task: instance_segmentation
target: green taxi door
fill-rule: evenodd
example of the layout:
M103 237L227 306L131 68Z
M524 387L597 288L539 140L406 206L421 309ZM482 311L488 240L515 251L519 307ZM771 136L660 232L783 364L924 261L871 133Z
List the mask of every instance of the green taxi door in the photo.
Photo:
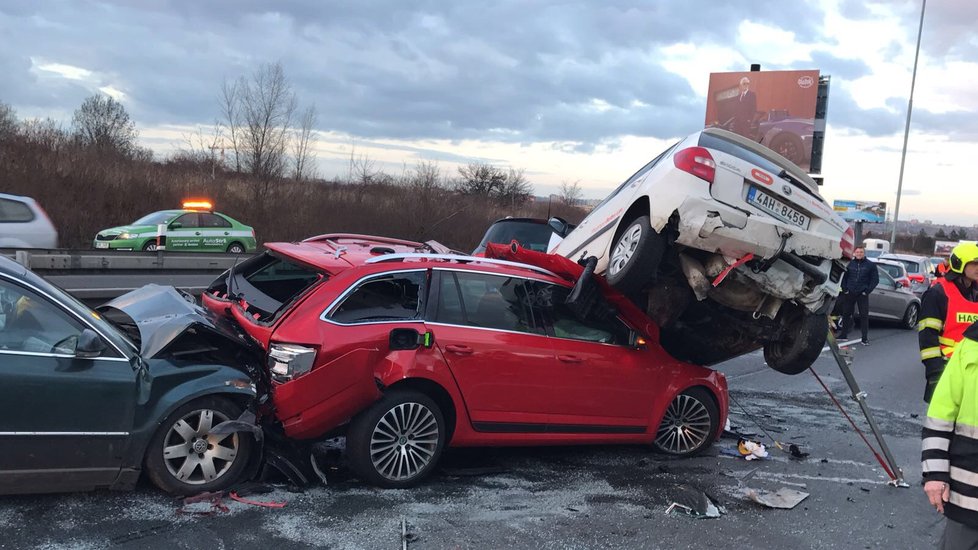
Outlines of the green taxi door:
M127 449L137 395L136 372L127 357L104 339L75 313L69 311L38 291L0 276L0 386L4 389L0 403L0 464L0 489L15 477L30 476L34 489L40 491L47 487L110 485L118 477L124 453Z
M200 226L199 213L195 212L190 212L181 215L169 223L166 235L166 249L170 251L189 250L199 250L202 243L202 229Z

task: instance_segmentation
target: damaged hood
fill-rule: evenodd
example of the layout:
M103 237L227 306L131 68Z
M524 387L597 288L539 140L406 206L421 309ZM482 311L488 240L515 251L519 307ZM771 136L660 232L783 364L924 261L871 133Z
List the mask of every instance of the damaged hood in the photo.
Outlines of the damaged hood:
M139 346L141 355L145 358L155 357L169 350L178 355L189 355L202 346L215 346L214 342L237 344L250 350L255 349L255 344L229 321L214 314L195 303L189 294L184 294L169 286L149 284L121 296L97 308L100 313L122 330ZM178 346L182 351L174 351Z

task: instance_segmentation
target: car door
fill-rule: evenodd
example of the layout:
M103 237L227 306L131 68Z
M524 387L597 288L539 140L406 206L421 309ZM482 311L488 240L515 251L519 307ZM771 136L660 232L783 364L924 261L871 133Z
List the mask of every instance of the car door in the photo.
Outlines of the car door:
M202 243L202 234L199 225L199 214L195 212L189 212L178 217L169 223L166 235L166 250L199 250Z
M478 431L509 432L544 432L553 408L552 389L557 371L551 346L543 328L533 324L527 304L523 279L511 276L458 270L435 270L436 306L433 313L429 313L428 327L434 334L435 344L448 364L461 392L474 427Z
M86 359L74 356L74 346L83 330L92 328L43 292L0 276L0 383L3 392L0 407L0 492L17 490L18 484L29 483L35 491L47 486L67 489L109 484L117 478L122 457L128 443L136 397L136 374L128 359L110 344L98 358Z
M878 268L879 283L875 289L869 295L869 311L871 316L880 318L891 319L901 319L904 313L907 299L904 292L900 290L895 281L885 270Z
M231 223L216 214L205 212L198 213L201 237L200 249L207 251L224 252L227 248L231 241Z
M535 319L542 319L548 328L557 366L550 390L554 395L551 421L556 429L563 431L577 430L590 433L641 433L645 431L650 411L651 393L657 389L652 384L655 365L649 363L647 353L631 345L633 331L614 314L614 308L600 297L596 306L577 312L565 303L570 289L536 280L528 284Z

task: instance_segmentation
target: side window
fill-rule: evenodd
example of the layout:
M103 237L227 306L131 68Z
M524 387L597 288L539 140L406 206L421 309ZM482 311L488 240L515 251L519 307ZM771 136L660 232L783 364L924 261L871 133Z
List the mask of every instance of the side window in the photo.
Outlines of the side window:
M426 275L425 271L379 275L361 282L344 300L329 313L328 318L339 323L356 323L360 322L410 320L420 318L422 311L422 299Z
M27 289L6 281L0 280L0 356L5 351L64 354L69 355L73 354L77 338L83 328L79 322L41 296Z
M198 227L211 228L230 228L232 224L220 216L210 213L198 213L200 226Z
M544 334L543 327L532 320L526 291L522 279L492 275L463 272L445 272L442 277L442 285L439 305L436 315L436 321L470 326L539 334Z
M584 313L576 311L565 303L570 289L547 283L533 282L528 284L530 295L534 304L535 315L551 327L554 337L618 345L629 345L632 330L617 317L613 306L598 297L598 304Z
M24 223L33 221L34 215L30 208L22 202L5 199L0 199L0 223Z
M879 278L879 285L886 288L895 289L896 285L895 281L886 270L880 269L878 270Z
M175 219L171 223L180 223L185 228L192 228L199 227L199 217L197 213L187 213Z

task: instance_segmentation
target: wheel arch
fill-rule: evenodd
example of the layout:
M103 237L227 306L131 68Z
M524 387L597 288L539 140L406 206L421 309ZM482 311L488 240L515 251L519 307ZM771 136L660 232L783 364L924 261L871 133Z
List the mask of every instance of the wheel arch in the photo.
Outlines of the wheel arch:
M457 419L456 406L454 400L446 388L437 382L427 378L406 378L385 388L384 393L400 389L411 389L424 394L434 400L441 410L446 426L446 437L445 441L446 447L450 442L455 432Z
M225 248L226 251L230 249L233 245L239 245L244 252L247 253L248 247L242 241L238 239L234 239L229 242Z

